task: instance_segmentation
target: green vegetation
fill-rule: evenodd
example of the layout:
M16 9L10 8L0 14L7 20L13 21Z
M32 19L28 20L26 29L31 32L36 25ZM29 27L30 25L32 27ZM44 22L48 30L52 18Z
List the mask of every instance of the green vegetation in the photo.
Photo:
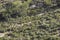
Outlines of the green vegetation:
M52 0L44 0L46 4L51 5L52 4Z
M53 0L43 0L45 1L41 0L43 1L39 0L35 1L37 0L12 0L14 1L10 0L12 1L6 0L2 0L4 1L0 2L0 40L60 40L60 9L59 5L60 5L57 0L56 3L55 2L54 0L54 3L51 1ZM55 5L51 5L55 3L56 4L58 5L53 6Z

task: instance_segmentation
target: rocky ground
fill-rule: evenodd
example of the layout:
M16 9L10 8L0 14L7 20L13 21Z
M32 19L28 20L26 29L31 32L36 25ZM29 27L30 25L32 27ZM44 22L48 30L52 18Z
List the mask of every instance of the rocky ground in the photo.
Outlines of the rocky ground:
M46 0L47 1L43 0L13 0L11 1L7 0L3 0L0 4L0 40L60 40L60 5L59 7L60 3L59 5L59 0L57 1L53 1L52 3L52 0L50 4L50 1Z

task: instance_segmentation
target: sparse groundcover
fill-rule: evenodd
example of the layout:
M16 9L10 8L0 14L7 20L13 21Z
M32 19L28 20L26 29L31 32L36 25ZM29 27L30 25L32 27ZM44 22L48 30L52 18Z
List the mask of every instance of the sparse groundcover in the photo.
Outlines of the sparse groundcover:
M55 1L49 0L10 0L12 1L8 0L1 0L0 3L0 40L60 40L60 11L59 2L56 0ZM54 6L53 4L58 4ZM35 7L32 7L33 6Z

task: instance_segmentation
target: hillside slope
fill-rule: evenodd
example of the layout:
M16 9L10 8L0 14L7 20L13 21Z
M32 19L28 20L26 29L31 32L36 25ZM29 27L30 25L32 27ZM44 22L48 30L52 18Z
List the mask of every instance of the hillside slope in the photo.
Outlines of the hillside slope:
M58 0L51 0L53 1L49 0L0 0L0 40L60 40L60 1Z

